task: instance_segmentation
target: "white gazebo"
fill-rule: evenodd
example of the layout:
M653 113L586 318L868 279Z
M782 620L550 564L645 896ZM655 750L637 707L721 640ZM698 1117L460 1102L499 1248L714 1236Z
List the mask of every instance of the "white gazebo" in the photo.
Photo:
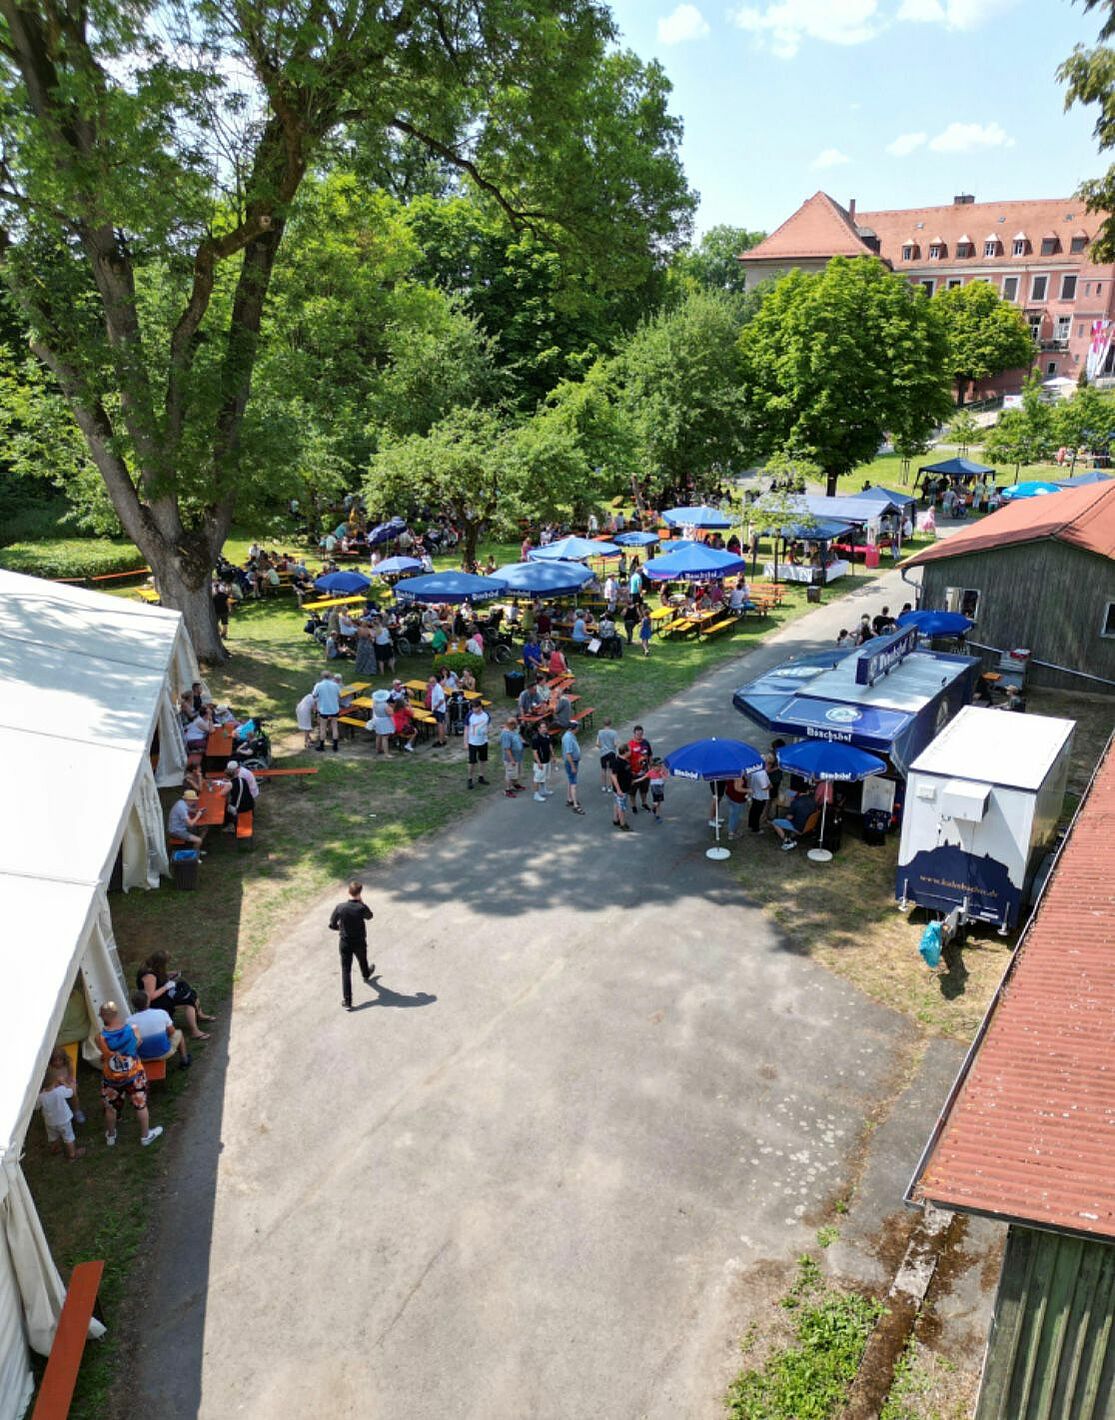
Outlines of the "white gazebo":
M5 1008L0 1040L0 1420L21 1416L32 1389L28 1350L49 1351L64 1291L19 1164L42 1076L72 995L86 1010L85 1054L95 1060L96 1009L108 998L126 999L105 893L119 857L124 888L156 886L168 867L158 786L180 783L187 756L176 710L177 694L199 678L196 659L178 613L0 570L0 749L5 775L5 832L0 835L0 917L5 933L0 955L0 1000Z

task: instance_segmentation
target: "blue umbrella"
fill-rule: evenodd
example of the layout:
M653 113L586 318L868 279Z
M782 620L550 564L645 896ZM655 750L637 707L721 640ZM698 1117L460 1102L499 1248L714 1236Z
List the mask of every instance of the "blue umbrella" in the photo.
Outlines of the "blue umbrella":
M717 508L703 505L699 506L673 508L665 511L662 516L667 523L672 525L689 526L704 529L725 529L731 527L731 519Z
M362 592L371 586L369 578L361 573L349 570L330 573L316 579L314 584L317 589L332 594L350 594Z
M658 535L654 533L635 530L618 534L613 539L616 544L622 547L645 547L650 546L660 541Z
M764 757L751 746L742 741L712 737L689 743L663 757L663 763L671 776L693 780L714 782L734 779L762 766ZM714 797L716 846L708 850L706 855L717 860L729 856L729 851L719 847L720 820L719 815L720 797L717 793Z
M662 759L671 776L695 780L716 781L736 778L761 766L764 756L748 744L734 739L712 737L689 743L669 753Z
M527 561L502 566L496 569L494 576L504 582L512 594L560 596L572 594L593 577L592 570L580 562L558 561Z
M957 636L965 634L975 624L967 616L954 612L923 609L904 613L898 617L898 626L915 626L920 633L928 637L939 636Z
M374 547L380 543L392 540L397 537L406 528L406 520L396 516L372 528L367 535L367 543L369 547Z
M698 543L693 543L649 560L642 569L651 580L713 580L745 571L747 563L739 555Z
M844 742L813 739L799 742L778 750L778 761L783 768L813 780L856 782L885 771L886 763L880 757Z
M372 576L387 576L400 575L420 571L423 565L420 560L406 556L395 556L383 560L372 568Z
M844 742L814 739L799 742L779 750L777 756L780 766L811 780L857 782L885 771L887 765L883 759ZM833 854L822 846L809 850L809 857L815 861L830 861ZM823 800L819 842L823 845L827 798Z
M611 542L593 540L575 536L569 536L544 546L532 548L527 555L532 560L560 560L581 561L590 557L610 557L620 555L622 549Z
M395 586L396 597L403 602L416 601L427 603L451 603L487 601L505 592L507 588L503 581L454 571L448 571L421 576L406 578Z
M1060 483L1038 480L1024 482L1004 488L1001 493L1001 498L1005 501L1014 501L1063 491Z

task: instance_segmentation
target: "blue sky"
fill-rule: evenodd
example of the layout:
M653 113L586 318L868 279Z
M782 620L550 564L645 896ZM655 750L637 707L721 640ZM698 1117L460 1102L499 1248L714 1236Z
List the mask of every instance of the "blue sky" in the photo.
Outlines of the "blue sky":
M723 222L770 231L819 187L843 203L853 196L862 210L948 203L960 191L990 200L1070 196L1080 180L1106 168L1091 135L1094 114L1077 108L1066 114L1054 70L1076 43L1094 44L1100 18L1065 0L693 0L612 0L612 9L628 47L662 62L674 86L673 110L685 120L684 160L689 181L701 194L698 230Z

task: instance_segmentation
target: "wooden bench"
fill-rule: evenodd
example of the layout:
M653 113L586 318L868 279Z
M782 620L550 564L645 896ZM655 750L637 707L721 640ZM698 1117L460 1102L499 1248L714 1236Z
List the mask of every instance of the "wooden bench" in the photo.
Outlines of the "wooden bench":
M241 851L250 851L254 845L254 810L243 810L237 815L235 836L237 841L237 848Z
M317 767L300 767L298 768L279 768L258 769L252 771L256 779L261 779L291 776L305 776L316 775L319 771Z
M705 624L698 629L698 639L708 639L737 624L739 618L733 614Z
M363 732L367 731L370 721L366 720L350 715L342 715L338 717L338 724L346 727L350 730L349 739L355 738L355 731L359 730Z
M136 590L136 595L144 602L149 604L158 605L161 599L158 592L155 588L145 587L141 587Z
M105 1262L97 1260L77 1264L72 1272L47 1363L38 1391L31 1420L67 1420L90 1324L93 1315Z
M165 1081L167 1072L166 1067L168 1057L162 1057L146 1059L140 1058L148 1083Z

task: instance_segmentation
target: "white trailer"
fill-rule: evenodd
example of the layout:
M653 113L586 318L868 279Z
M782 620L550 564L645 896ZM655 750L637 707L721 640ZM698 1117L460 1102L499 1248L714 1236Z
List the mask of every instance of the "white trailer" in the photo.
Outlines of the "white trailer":
M954 923L985 922L1006 929L1016 926L1028 901L1034 876L1053 839L1061 816L1075 721L970 707L963 708L911 764L906 788L896 885L898 901L953 917Z

